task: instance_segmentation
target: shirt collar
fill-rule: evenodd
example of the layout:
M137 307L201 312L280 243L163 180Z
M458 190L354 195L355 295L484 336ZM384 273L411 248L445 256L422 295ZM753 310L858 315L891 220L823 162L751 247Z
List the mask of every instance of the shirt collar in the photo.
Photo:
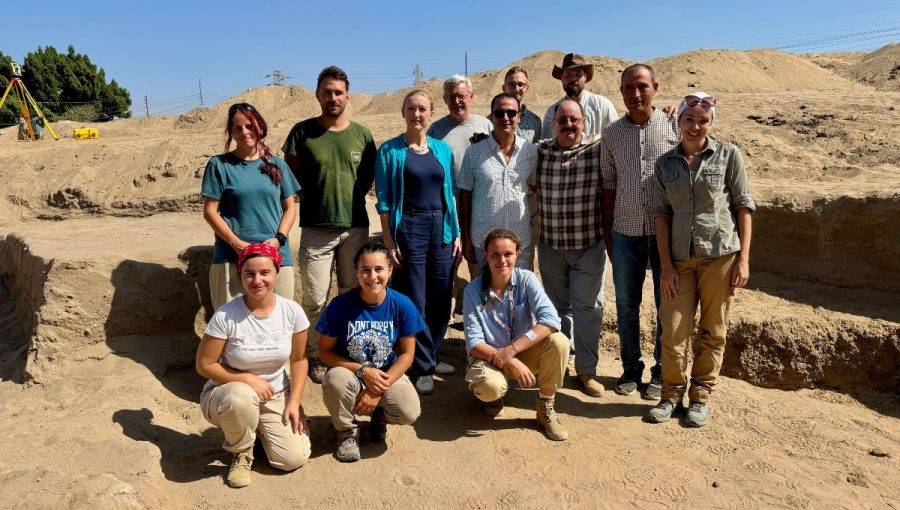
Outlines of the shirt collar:
M708 141L707 146L700 154L711 153L716 151L718 143L715 139L710 136L706 136ZM675 149L671 157L679 158L683 158L685 154L680 143L675 146Z
M508 286L508 290L504 293L504 296L508 296L510 291L515 287L519 286L520 280L519 269L514 266L512 273L510 282ZM489 289L488 294L491 297L499 301L501 299L494 293L493 289ZM486 276L490 277L489 275Z

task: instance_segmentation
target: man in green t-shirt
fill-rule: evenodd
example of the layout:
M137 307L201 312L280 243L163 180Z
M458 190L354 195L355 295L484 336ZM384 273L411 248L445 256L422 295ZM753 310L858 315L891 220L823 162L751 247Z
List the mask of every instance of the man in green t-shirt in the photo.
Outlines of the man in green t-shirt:
M331 282L331 267L335 266L340 293L355 287L357 282L353 259L357 249L368 240L369 222L364 198L373 185L376 148L371 132L363 126L349 120L346 108L350 98L348 76L339 67L331 66L322 70L317 79L316 97L321 107L321 115L299 122L293 127L282 148L286 161L301 185L299 213L301 232L298 262L303 294L301 304L311 322L309 337L310 378L321 384L326 367L319 359L318 340L315 326L326 304Z

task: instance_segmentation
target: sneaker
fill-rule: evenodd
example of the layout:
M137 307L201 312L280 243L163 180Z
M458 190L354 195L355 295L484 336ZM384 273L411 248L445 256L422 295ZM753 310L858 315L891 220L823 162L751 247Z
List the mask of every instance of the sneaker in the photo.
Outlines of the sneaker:
M313 382L318 384L322 384L325 374L327 370L328 366L322 362L319 358L309 358L309 377Z
M248 486L251 482L251 468L253 461L252 447L242 452L234 453L227 477L227 482L230 487L235 488L240 488Z
M676 408L676 404L667 400L662 400L645 415L647 420L654 423L662 423L669 420L672 416Z
M423 375L419 376L415 384L416 389L418 393L422 395L426 395L431 394L434 390L434 383L432 375Z
M648 384L642 397L645 400L653 401L657 401L661 399L662 381L661 376L657 375L652 375L649 384Z
M584 392L588 395L594 397L601 397L605 390L604 386L600 382L596 380L594 376L589 374L579 374L578 379Z
M554 399L544 399L538 398L536 405L536 416L537 420L543 428L549 439L556 441L562 441L568 439L568 430L562 425L554 408Z
M452 365L442 362L438 362L435 369L435 373L442 376L452 375L456 373L456 368Z
M387 428L384 418L384 409L381 407L376 407L372 414L368 429L367 430L367 438L373 442L384 442L386 438Z
M704 427L708 422L708 403L691 401L685 419L685 425L692 427Z
M635 371L630 370L626 370L618 380L615 387L615 391L617 394L626 396L632 394L637 390L640 379L640 374L636 374Z
M338 461L346 463L360 461L360 452L358 442L355 435L352 435L340 440L334 452L334 456Z
M497 400L489 402L485 402L482 404L484 412L490 416L495 417L499 416L502 414L504 407L504 403L502 398Z

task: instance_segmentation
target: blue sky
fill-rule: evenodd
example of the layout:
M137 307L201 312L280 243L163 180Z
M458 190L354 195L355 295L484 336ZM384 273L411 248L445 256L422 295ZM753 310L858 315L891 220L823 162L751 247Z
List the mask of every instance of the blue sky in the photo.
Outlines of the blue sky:
M760 0L749 2L651 2L555 1L479 2L465 0L368 2L236 1L199 2L159 0L154 2L100 1L85 2L12 3L4 7L4 24L0 37L0 51L20 61L39 46L51 45L64 52L71 43L132 93L134 115L143 115L143 97L148 95L151 114L177 114L199 105L198 84L201 80L206 105L218 102L247 88L270 83L273 69L285 71L288 84L314 85L317 72L326 65L337 64L349 72L353 91L378 92L410 85L414 66L420 64L426 78L463 72L466 50L470 72L500 67L541 50L552 49L640 60L702 48L745 49L763 47L799 52L869 51L900 40L900 2L885 0L820 0L816 1Z

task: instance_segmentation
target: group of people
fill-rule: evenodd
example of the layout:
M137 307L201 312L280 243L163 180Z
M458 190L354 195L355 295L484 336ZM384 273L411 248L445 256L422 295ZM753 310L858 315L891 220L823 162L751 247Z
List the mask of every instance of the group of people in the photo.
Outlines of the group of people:
M622 71L620 89L628 113L620 119L608 98L584 90L595 69L582 56L569 53L553 71L566 95L548 109L543 121L522 103L529 87L527 71L516 66L506 73L502 92L492 98L487 118L472 112L473 84L464 75L447 78L442 91L449 114L433 123L434 101L424 89L407 92L400 106L405 132L377 147L369 130L348 118L349 78L334 65L321 71L315 88L322 114L295 124L283 146L283 161L266 146L267 126L261 114L249 103L232 104L227 116L225 152L210 159L203 179L204 217L216 234L209 283L214 312L197 350L197 370L209 380L200 397L204 417L224 431L224 448L234 455L227 480L233 488L249 485L253 446L257 433L272 466L285 470L297 469L309 456L309 433L301 401L306 377L319 384L339 440L333 455L342 462L360 459L357 415L371 415L366 434L369 441L385 441L386 424L412 424L420 414L419 396L434 392L434 374L451 375L457 368L437 359L455 301L461 305L467 357L465 382L490 416L501 414L511 378L522 388L537 387L536 419L551 440L565 440L569 434L553 407L568 367L585 393L598 398L606 390L596 377L603 317L606 258L612 262L623 372L614 389L625 396L642 390L644 399L658 401L645 418L658 424L683 411L683 394L688 393L685 424L699 427L709 422L708 401L717 381L725 345L726 321L734 290L747 284L753 203L739 149L710 137L717 99L699 91L686 96L676 108L658 109L652 104L659 87L652 66L636 63ZM639 314L647 265L651 268L657 316L649 383L644 385ZM287 236L299 215L295 195L299 195L301 305L294 302L294 270ZM382 231L381 242L369 241L365 194L374 186ZM698 351L687 374L697 305L700 309ZM472 282L454 290L458 264L465 259ZM334 269L340 293L327 303Z

